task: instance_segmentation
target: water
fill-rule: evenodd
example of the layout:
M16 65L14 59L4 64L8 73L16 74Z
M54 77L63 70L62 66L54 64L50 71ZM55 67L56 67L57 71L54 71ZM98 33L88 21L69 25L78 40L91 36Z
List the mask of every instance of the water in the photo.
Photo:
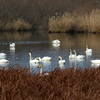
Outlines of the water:
M0 53L6 53L6 59L10 61L8 62L11 64L19 64L23 66L32 68L36 71L34 72L39 72L39 68L37 68L38 64L34 64L30 65L29 62L29 56L28 54L29 52L32 53L32 57L34 58L39 57L49 56L52 57L52 60L48 62L44 62L40 63L43 65L43 71L52 71L56 68L58 67L62 69L65 69L71 67L91 67L91 62L90 60L96 59L100 59L100 41L99 43L100 35L98 34L78 34L72 35L63 33L61 34L48 34L41 31L39 32L40 31L32 33L31 32L19 33L0 33ZM76 50L77 52L77 54L84 55L86 56L85 59L76 61L70 60L69 59L69 49ZM85 53L85 47L87 44L89 48L92 48L93 52L91 56L87 56ZM66 64L64 65L58 65L58 56L61 56L65 61L66 59ZM52 40L54 40L55 39L59 39L61 42L61 44L56 46L52 44ZM10 48L9 44L12 43L13 41L16 45L15 44L15 49ZM4 64L3 66L5 66Z

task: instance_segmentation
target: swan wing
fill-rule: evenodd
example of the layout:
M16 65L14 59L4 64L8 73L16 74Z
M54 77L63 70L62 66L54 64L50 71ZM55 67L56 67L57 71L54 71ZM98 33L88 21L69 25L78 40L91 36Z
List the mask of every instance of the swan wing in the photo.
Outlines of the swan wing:
M41 61L37 60L30 60L30 63L39 63Z
M50 61L51 59L51 57L44 57L43 56L42 61Z
M59 62L57 63L61 64L65 64L67 62L64 60L59 60Z
M83 55L79 55L78 54L77 59L82 59L86 57Z

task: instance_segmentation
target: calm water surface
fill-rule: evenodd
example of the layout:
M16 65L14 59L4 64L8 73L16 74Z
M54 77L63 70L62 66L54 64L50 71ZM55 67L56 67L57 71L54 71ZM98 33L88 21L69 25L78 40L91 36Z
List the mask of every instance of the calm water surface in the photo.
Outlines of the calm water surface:
M6 53L6 59L10 61L10 64L19 64L23 66L32 68L37 72L39 72L39 68L36 67L39 65L35 64L30 65L29 62L29 56L28 54L29 52L32 53L32 57L34 58L39 57L49 56L52 57L52 61L47 62L43 62L41 63L43 66L43 71L51 71L58 67L62 69L65 69L71 67L91 67L91 63L90 60L95 59L100 59L100 35L98 34L76 34L72 35L63 33L61 34L49 34L39 31L41 32L37 31L39 32L30 33L32 32L18 33L0 33L0 53ZM69 49L76 50L78 54L87 56L84 58L86 59L74 61L73 60L69 60ZM93 51L92 55L89 56L85 54L85 49L86 43L90 49L91 47ZM65 61L66 59L66 64L63 66L58 65L58 56L61 56ZM61 44L57 46L56 46L52 44L52 40L54 40L55 39L59 39L61 42ZM11 49L9 45L9 44L13 42L16 43L15 50ZM4 64L3 66L5 66Z

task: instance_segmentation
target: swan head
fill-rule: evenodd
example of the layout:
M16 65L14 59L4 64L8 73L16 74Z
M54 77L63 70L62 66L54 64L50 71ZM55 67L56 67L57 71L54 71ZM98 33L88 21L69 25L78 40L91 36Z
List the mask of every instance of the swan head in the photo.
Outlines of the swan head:
M38 65L38 68L42 68L42 65Z
M88 49L88 45L86 45L86 49Z
M69 49L70 52L73 52L71 51L73 50Z
M76 50L73 50L74 53L76 53Z
M28 53L29 56L31 56L31 53Z
M60 56L57 58L60 60L62 60L62 57Z

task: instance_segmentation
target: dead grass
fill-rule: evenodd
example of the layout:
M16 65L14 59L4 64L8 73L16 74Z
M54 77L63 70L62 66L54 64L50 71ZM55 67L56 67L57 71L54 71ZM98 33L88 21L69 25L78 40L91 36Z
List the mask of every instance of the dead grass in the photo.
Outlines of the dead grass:
M31 30L32 26L32 25L27 22L26 23L23 19L19 18L21 19L12 20L14 21L9 21L6 23L1 22L0 29L1 30L7 30L10 31L8 30L13 31L20 31L27 30Z
M54 16L50 18L49 23L49 31L54 32L60 32L58 31L63 32L68 32L73 30L77 32L77 31L80 32L100 32L100 10L96 9L94 10L90 13L88 14L89 13L79 14L77 13L73 14L65 13L61 16L54 17Z
M77 68L75 72L74 68L69 68L65 70L57 69L53 70L55 71L50 72L50 74L46 76L45 75L41 76L38 74L34 74L30 73L29 69L24 67L22 67L19 65L12 65L14 66L10 66L10 68L5 70L6 69L0 69L0 100L99 100L100 98L100 68L91 68L81 69Z

